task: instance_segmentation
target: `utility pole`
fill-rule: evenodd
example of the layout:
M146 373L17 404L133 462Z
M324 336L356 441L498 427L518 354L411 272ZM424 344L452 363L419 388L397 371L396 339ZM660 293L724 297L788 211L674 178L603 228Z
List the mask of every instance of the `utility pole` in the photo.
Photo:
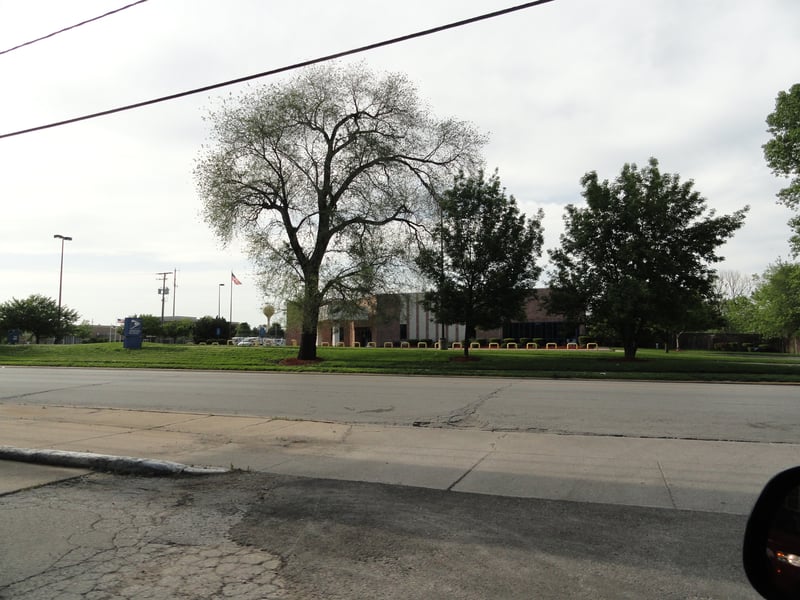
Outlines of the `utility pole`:
M164 321L164 316L166 296L169 294L169 289L166 285L166 276L173 272L160 272L156 274L160 277L162 284L161 288L158 289L158 294L161 295L161 324L163 327Z
M173 274L173 292L172 297L173 301L172 306L172 315L173 321L175 318L175 306L176 298L177 282L176 284L177 278L177 268L175 268Z

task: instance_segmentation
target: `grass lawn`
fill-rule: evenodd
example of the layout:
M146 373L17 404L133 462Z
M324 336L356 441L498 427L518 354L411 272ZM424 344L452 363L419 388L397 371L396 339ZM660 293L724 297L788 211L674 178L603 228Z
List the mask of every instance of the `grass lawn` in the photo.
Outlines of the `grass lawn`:
M120 342L76 345L0 345L0 365L37 366L233 370L403 374L420 375L506 376L519 377L669 380L800 383L800 356L792 355L685 351L668 353L654 350L639 350L636 361L624 361L621 350L570 351L552 350L472 350L469 355L477 360L462 362L453 359L464 355L458 350L318 347L319 363L307 365L281 365L281 360L296 357L297 348L281 348L144 344L141 350L125 350Z

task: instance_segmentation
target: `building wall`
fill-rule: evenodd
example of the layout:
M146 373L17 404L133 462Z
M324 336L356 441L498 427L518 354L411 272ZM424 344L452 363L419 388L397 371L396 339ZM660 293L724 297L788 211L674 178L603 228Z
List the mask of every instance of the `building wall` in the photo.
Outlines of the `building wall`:
M410 340L428 340L435 341L442 337L449 343L462 340L465 333L463 324L442 325L436 322L434 315L423 306L424 293L415 292L399 294L380 294L365 304L369 309L369 317L363 320L320 321L318 328L317 345L325 343L334 346L340 341L349 347L356 341L363 345L370 340L380 348L387 342L395 343ZM548 314L541 300L548 294L548 289L537 289L536 294L529 299L525 307L525 322L532 331L534 326L552 333L547 341L565 341L556 339L554 333L565 320L562 316ZM477 330L477 338L505 338L503 327L490 330ZM287 343L291 343L291 339L299 339L299 326L287 323ZM572 339L574 333L570 331L558 336Z

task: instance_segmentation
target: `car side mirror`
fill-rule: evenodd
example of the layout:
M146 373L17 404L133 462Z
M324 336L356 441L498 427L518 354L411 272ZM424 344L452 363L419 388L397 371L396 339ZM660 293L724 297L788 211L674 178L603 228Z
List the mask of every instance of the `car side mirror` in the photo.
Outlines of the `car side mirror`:
M800 466L779 473L770 480L757 500L748 520L743 543L743 562L745 572L752 586L765 598L772 600L795 599L800 598Z

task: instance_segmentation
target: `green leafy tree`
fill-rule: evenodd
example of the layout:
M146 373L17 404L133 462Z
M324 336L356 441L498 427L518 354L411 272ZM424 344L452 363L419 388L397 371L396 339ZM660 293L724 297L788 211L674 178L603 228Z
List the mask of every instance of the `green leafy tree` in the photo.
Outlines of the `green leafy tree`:
M758 280L757 276L730 270L721 270L716 273L714 285L714 289L717 300L717 311L720 316L719 329L727 332L740 333L754 333L754 305L751 297Z
M230 329L228 321L222 317L217 317L205 316L195 321L193 334L195 343L206 342L209 340L225 340L229 337L228 333Z
M93 331L90 323L86 321L82 321L81 323L73 327L71 333L83 342L87 342L92 340L93 335Z
M655 332L661 335L664 342L664 349L668 354L673 339L675 349L680 350L680 335L687 331L702 331L712 329L717 329L725 325L725 320L721 312L719 299L712 293L705 297L688 298L682 311L678 312L674 318L666 321L666 326L656 326Z
M144 337L160 337L165 335L162 325L160 317L149 314L143 314L138 316L133 314L133 316L141 320L142 324L142 333Z
M262 286L285 297L299 298L301 339L298 358L316 359L316 339L320 308L332 299L362 297L390 284L419 222L433 213L432 193L460 167L475 164L484 139L465 122L434 118L419 99L413 85L401 74L376 75L361 65L341 66L330 64L307 69L289 82L272 84L229 100L211 115L211 143L206 146L194 170L207 222L225 243L238 236L245 238L251 257L263 273Z
M752 318L758 332L768 338L779 338L785 348L793 345L794 352L798 352L798 338L800 338L800 264L796 263L779 262L771 265L760 279L752 298L755 310Z
M163 335L171 339L175 342L180 338L187 338L192 336L194 325L193 321L186 319L179 319L181 320L170 321L166 321L163 326Z
M476 327L494 328L506 321L521 317L526 300L531 294L541 270L535 263L540 256L543 240L541 221L543 216L541 209L533 219L527 219L520 211L513 196L507 196L496 173L487 179L481 171L477 176L458 175L452 188L443 193L440 203L441 219L433 231L433 243L419 252L417 264L422 274L438 289L425 294L425 303L443 324L464 323L466 340L474 338ZM464 344L464 355L468 356L470 344Z
M720 260L715 251L743 224L747 207L727 216L717 216L713 210L708 211L705 199L695 190L692 180L681 182L677 174L660 173L656 159L651 158L647 167L640 169L634 164L626 164L614 182L600 181L596 172L588 172L581 180L586 207L567 205L565 216L565 230L560 239L560 248L549 251L553 267L550 279L551 292L548 302L551 311L569 315L590 322L603 322L622 339L626 359L634 359L640 338L650 330L679 331L686 320L687 312L698 308L698 304L712 298L714 287L714 272L710 265Z
M235 333L236 336L244 337L248 337L253 335L253 328L246 322L241 322L236 326Z
M780 91L776 99L775 110L767 117L768 131L772 137L762 148L768 165L775 175L790 178L790 184L778 192L778 201L795 211L800 210L800 83L796 83L787 91ZM794 256L800 254L800 215L796 215L788 222L794 233L790 241Z
M738 333L758 333L758 328L756 324L756 316L757 308L751 296L747 295L739 295L734 297L723 300L721 304L722 315L724 320L724 327L726 331Z
M266 332L266 336L272 338L281 338L285 337L285 332L280 323L278 322L273 322L269 327Z
M39 343L40 338L52 336L57 337L69 332L79 318L78 313L64 305L60 306L61 326L59 328L59 309L56 301L42 295L34 294L25 299L13 299L0 305L0 326L5 331L12 329L18 329L33 334L35 343Z

